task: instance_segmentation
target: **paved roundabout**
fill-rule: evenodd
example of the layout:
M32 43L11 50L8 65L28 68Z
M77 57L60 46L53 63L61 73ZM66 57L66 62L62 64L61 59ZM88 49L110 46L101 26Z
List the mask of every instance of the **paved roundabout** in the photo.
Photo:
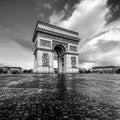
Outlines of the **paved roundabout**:
M54 75L50 75L44 74L46 75L9 75L5 76L5 75L0 76L0 120L51 120L49 119L56 120L119 120L120 118L120 102L118 97L120 93L119 92L119 79L113 80L112 78L110 81L111 76L107 76L103 77L99 75L100 76L84 75L59 75L60 76Z

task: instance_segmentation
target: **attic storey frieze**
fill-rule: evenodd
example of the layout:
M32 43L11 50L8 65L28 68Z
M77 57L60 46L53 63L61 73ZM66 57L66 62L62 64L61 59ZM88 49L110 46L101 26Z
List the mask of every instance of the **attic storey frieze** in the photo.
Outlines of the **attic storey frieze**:
M57 36L58 37L67 39L72 40L78 42L79 42L79 39L78 38L74 38L70 36L68 36L64 34L57 33L52 31L45 30L40 28L37 28L37 32L40 33L38 32L45 33L46 33L50 35Z
M73 32L73 31L62 28L48 24L40 22L38 22L37 29L39 29L47 31L61 35L63 35L75 38L75 39L78 38L78 33L77 32Z
M78 42L67 39L58 37L55 36L42 33L39 33L40 36L51 39L52 40L64 42L69 43L76 44L77 46Z

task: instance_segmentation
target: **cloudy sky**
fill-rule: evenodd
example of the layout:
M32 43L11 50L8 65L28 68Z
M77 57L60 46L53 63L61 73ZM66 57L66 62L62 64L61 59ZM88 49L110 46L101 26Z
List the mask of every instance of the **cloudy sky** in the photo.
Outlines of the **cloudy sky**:
M24 68L33 68L33 59L34 61L32 39L33 33L35 26L37 20L41 20L52 24L70 29L78 32L81 40L79 44L79 61L80 67L88 68L94 66L116 65L120 65L120 0L0 0L0 64L8 65L13 66L20 66Z

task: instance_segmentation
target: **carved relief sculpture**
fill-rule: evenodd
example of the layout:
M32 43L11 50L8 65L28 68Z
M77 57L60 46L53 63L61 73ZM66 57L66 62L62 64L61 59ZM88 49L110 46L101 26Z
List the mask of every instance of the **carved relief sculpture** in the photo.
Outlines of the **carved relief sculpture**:
M71 64L72 68L76 68L76 57L71 57Z
M42 66L47 67L49 66L49 57L48 53L43 53L42 58Z
M70 51L77 52L77 47L75 46L70 45Z
M40 39L40 46L45 47L51 48L51 41L47 41L47 40Z

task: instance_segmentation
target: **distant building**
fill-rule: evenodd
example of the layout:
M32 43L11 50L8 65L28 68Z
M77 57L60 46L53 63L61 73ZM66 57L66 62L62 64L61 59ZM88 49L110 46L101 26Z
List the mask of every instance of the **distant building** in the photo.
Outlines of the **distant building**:
M0 67L0 73L9 73L9 67L7 66L4 66Z
M0 73L5 73L8 74L6 73L15 74L22 73L23 69L20 67L15 67L3 66L4 67L0 67Z
M91 69L89 70L93 73L116 73L118 70L119 72L120 66L100 66L98 67L94 67Z
M10 74L11 73L13 74L22 73L23 69L20 67L9 67Z

